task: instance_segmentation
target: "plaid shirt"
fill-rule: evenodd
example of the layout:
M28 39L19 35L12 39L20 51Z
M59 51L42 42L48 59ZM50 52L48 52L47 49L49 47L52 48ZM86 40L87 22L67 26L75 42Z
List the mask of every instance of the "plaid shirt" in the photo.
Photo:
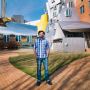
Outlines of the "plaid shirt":
M46 58L47 56L47 49L49 49L49 43L45 38L43 39L38 37L35 42L34 44L34 48L36 52L37 57L40 58Z

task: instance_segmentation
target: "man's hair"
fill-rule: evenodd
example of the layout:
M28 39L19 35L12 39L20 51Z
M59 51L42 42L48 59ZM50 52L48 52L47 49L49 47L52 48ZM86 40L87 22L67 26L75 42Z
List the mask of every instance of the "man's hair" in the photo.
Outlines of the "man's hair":
M45 32L41 30L38 32L38 36L42 31L45 36Z

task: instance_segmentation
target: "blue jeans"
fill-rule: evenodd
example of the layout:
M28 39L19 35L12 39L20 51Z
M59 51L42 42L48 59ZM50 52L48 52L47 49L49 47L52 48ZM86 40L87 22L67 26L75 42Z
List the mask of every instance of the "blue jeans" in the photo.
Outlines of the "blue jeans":
M48 58L47 57L45 58L37 58L37 80L40 81L41 81L41 69L42 63L43 63L45 71L44 75L45 73L45 80L48 81L49 79L48 66Z

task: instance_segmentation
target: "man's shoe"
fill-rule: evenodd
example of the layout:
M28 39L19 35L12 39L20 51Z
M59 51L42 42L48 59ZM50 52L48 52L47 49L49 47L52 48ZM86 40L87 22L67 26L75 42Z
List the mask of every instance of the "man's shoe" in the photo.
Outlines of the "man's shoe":
M39 86L40 86L41 82L39 81L37 81L36 85Z
M48 81L47 82L48 85L52 85L52 83L50 80Z

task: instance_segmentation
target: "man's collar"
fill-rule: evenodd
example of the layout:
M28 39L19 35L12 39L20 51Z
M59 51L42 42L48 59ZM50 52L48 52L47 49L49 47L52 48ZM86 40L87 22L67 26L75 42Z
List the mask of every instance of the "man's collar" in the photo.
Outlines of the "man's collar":
M41 38L42 37L37 37L38 39L43 40L45 39L45 37Z

